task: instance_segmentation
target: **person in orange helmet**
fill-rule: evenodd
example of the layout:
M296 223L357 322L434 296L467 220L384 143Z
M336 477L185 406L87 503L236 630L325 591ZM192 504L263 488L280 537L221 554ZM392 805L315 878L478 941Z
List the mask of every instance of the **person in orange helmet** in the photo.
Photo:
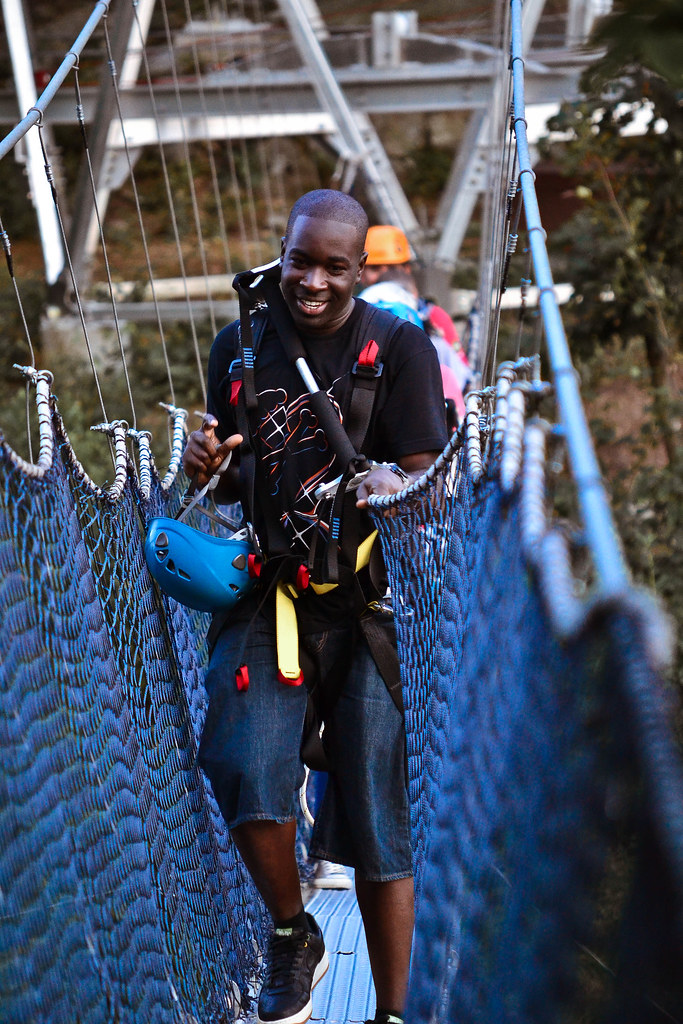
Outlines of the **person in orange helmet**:
M401 229L392 225L375 225L368 229L365 245L368 255L361 277L361 283L364 289L379 283L390 268L395 268L404 273L408 279L412 279L411 260L412 256L408 239Z
M458 422L463 419L465 410L463 391L470 376L469 363L460 345L458 333L452 319L445 310L428 300L421 298L412 270L412 255L407 237L401 229L393 225L374 225L368 229L365 245L368 255L361 277L362 290L358 296L364 300L396 312L403 306L416 313L435 347L441 365L445 396L454 403Z

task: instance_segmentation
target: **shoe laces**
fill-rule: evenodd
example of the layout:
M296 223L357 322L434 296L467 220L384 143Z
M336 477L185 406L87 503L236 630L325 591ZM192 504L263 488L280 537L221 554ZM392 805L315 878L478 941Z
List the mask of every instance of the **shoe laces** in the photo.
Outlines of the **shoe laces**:
M270 990L286 987L290 980L298 975L303 962L305 950L308 945L308 933L297 929L281 934L276 929L271 938L268 954L267 975L267 983Z

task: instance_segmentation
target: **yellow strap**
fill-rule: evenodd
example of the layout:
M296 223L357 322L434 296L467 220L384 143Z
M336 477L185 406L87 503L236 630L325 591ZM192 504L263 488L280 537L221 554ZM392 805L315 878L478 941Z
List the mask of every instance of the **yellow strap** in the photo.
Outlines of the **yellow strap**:
M377 530L374 530L358 547L355 571L357 573L368 564L370 557L373 544L377 536Z
M282 581L277 583L276 594L276 632L278 667L279 671L286 679L294 681L298 680L301 674L298 653L298 632L296 614L293 601Z
M369 561L373 543L377 536L377 530L375 530L358 546L355 570L356 573L366 566ZM311 583L310 585L316 594L325 594L336 588L339 584L321 584Z
M294 602L299 593L293 585L279 581L276 590L276 632L278 667L280 674L291 681L298 680L301 674L298 653L298 628ZM368 564L373 544L377 536L376 529L358 547L355 571L357 572ZM320 584L310 583L316 594L325 594L336 588L338 584Z
M316 594L325 594L331 591L339 585L335 583L323 584L317 584L312 582L308 585L310 585Z

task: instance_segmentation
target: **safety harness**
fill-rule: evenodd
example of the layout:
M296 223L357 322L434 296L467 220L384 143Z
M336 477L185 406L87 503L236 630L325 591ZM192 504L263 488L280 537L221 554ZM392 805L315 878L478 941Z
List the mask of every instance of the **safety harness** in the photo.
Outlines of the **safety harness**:
M392 619L382 601L387 587L381 556L376 540L377 530L361 540L361 513L356 507L355 484L371 467L361 450L365 443L382 368L382 354L402 322L398 317L388 321L372 305L364 306L359 337L367 338L352 368L352 391L344 427L326 392L319 388L308 367L305 350L279 287L280 261L236 275L233 283L240 300L239 356L230 366L230 402L235 409L238 430L244 439L240 449L240 490L246 518L253 523L256 503L264 513L267 536L260 538L268 557L263 570L264 585L275 590L278 672L281 683L299 686L305 679L301 668L297 618L294 603L307 588L324 595L340 584L348 585L353 596L354 613L394 702L402 710L400 676ZM318 516L329 524L326 542L318 529L304 564L291 552L290 543L277 516L268 514L271 501L256 466L253 419L258 406L254 375L257 353L269 319L291 363L297 368L307 388L309 404L324 431L339 468L339 479L319 490ZM248 687L248 666L241 665L237 671L238 688Z

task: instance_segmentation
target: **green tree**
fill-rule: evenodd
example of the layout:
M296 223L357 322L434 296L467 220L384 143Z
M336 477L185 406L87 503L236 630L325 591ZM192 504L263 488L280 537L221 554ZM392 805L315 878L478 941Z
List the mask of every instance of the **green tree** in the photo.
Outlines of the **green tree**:
M575 285L575 296L567 311L567 333L587 386L587 398L595 394L594 410L599 413L598 447L612 491L615 515L635 577L658 591L680 626L683 622L683 498L680 377L682 367L680 309L683 280L680 251L683 234L683 78L679 53L683 52L683 9L677 0L657 0L645 6L634 0L624 0L599 24L592 41L604 50L583 78L584 100L563 107L549 127L563 133L564 142L546 141L546 151L574 183L583 207L554 239L557 268ZM609 408L603 397L608 389L621 398Z

